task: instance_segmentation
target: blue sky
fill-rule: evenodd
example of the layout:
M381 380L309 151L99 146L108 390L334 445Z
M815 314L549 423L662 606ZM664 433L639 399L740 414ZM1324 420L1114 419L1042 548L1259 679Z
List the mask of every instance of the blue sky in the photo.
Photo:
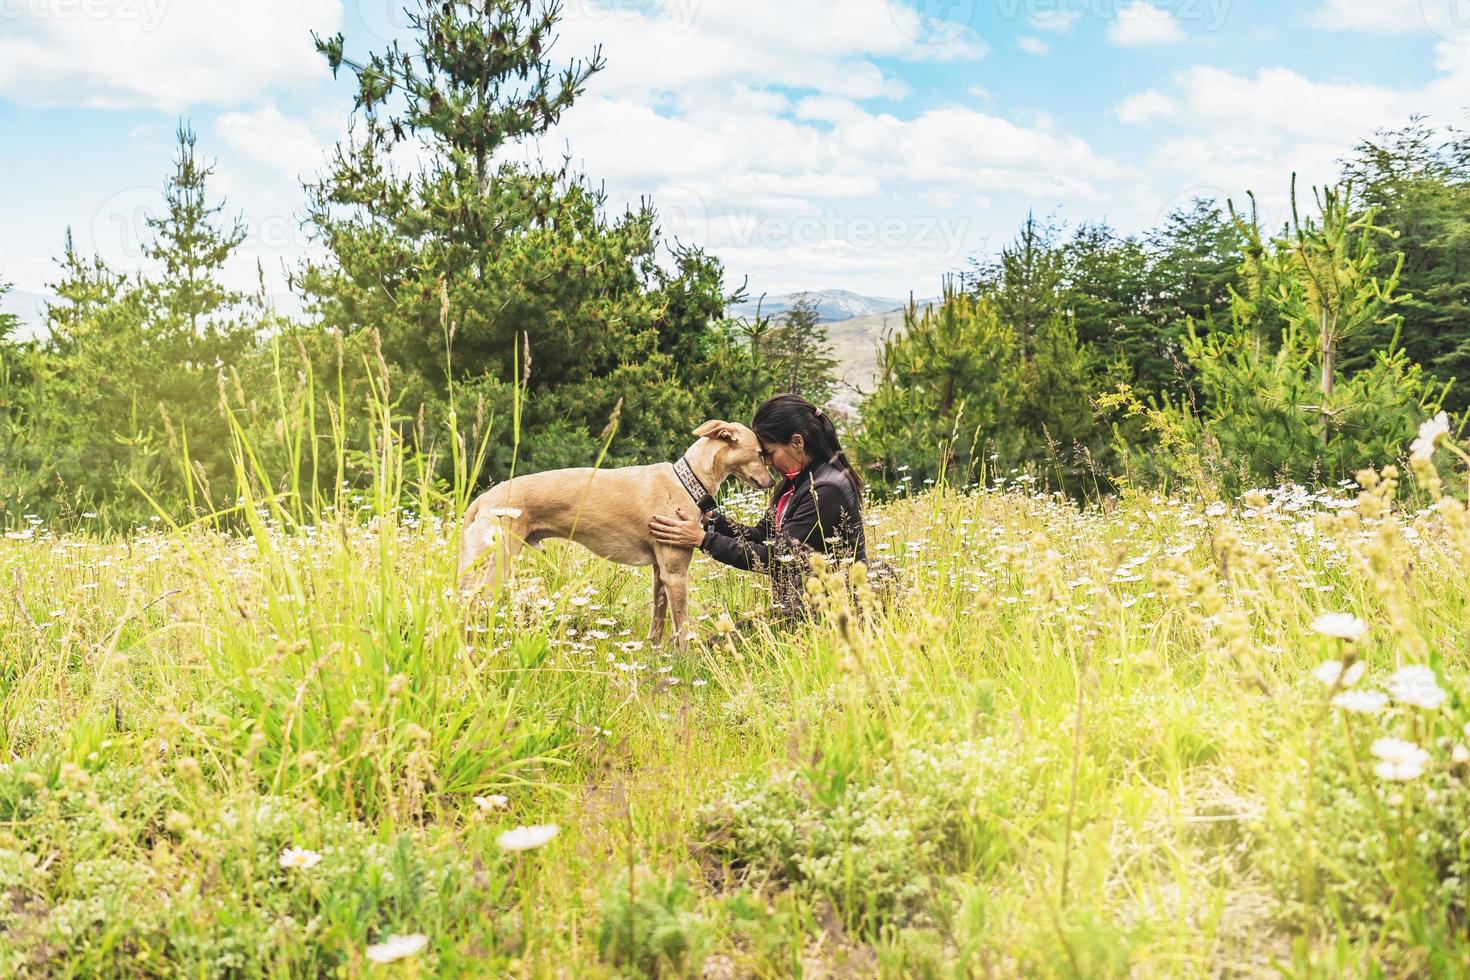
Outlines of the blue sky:
M1415 111L1440 124L1466 125L1470 93L1470 0L1311 0L1281 4L1240 0L566 0L558 57L581 55L600 42L609 65L554 133L517 153L555 158L568 148L577 164L605 185L612 207L650 195L664 212L666 229L720 254L733 284L747 277L754 292L831 287L887 296L934 293L943 274L1000 247L1031 208L1070 223L1104 219L1128 233L1146 229L1194 196L1236 197L1253 188L1269 217L1281 215L1292 170L1307 184L1331 179L1340 156L1377 127L1400 125ZM300 185L349 125L348 81L334 81L311 46L310 31L343 32L359 55L402 33L401 0L0 0L0 278L17 286L9 307L33 319L69 225L81 247L128 269L142 266L138 237L143 218L157 210L179 120L190 120L217 169L214 185L251 234L228 274L235 284L254 286L258 260L279 307L296 308L283 280L315 247L300 225Z

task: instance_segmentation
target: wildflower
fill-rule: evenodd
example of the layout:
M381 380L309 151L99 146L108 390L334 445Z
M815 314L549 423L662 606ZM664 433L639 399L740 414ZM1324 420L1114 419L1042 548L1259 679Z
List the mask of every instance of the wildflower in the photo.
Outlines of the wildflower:
M321 861L321 855L313 851L293 846L284 849L279 859L280 867L287 869L309 869L314 867Z
M412 934L410 935L392 935L387 937L384 942L369 946L366 951L367 958L372 962L382 964L393 962L416 954L422 950L427 943L427 937L422 934Z
M1470 762L1470 749L1463 744L1458 743L1453 746L1451 753L1451 758L1453 763L1458 766L1462 766Z
M1436 442L1450 431L1447 413L1442 411L1431 419L1427 420L1420 425L1417 438L1411 443L1410 458L1415 461L1427 461L1432 458Z
M487 796L473 796L473 801L481 811L487 812L507 809L509 802L508 796L499 794L494 794Z
M1418 778L1423 772L1429 757L1427 752L1414 743L1391 737L1384 737L1374 741L1371 747L1372 754L1382 761L1375 765L1375 773L1382 779L1392 781L1408 781Z
M550 842L559 832L559 826L554 824L546 825L520 826L499 835L497 842L502 849L510 851L522 851L536 849Z
M1365 665L1361 662L1354 663L1345 668L1339 660L1327 660L1318 665L1312 672L1314 677L1329 687L1350 687L1361 678L1365 670Z
M1327 613L1317 617L1310 626L1313 631L1327 636L1355 642L1364 635L1368 628L1367 624L1351 613Z
M511 507L502 507L500 508L490 508L485 511L483 515L494 518L508 518L513 520L521 517L522 513L522 509Z
M1412 665L1400 669L1388 679L1388 691L1396 701L1424 709L1435 709L1443 703L1447 696L1446 692L1438 686L1436 675L1431 668L1420 665Z
M1333 697L1332 704L1348 712L1367 714L1378 714L1387 704L1388 699L1385 694L1375 691L1354 690L1342 692Z

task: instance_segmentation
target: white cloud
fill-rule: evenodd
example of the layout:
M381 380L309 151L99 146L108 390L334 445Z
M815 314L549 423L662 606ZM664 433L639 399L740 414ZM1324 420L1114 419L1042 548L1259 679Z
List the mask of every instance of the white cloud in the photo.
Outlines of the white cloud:
M101 109L151 108L173 113L201 104L230 105L248 101L273 88L284 88L317 82L328 75L324 60L314 51L309 31L334 31L342 18L341 0L186 0L94 0L86 3L18 3L4 8L5 37L0 37L0 95L28 105L75 105Z
M909 118L874 111L856 101L828 95L802 98L789 113L765 113L737 95L702 94L699 111L672 113L629 99L591 98L573 108L547 140L573 147L577 165L605 180L611 209L649 194L665 215L667 228L684 240L706 244L725 262L732 276L750 275L765 288L862 282L869 290L926 288L983 244L980 228L999 219L982 204L991 195L1014 195L1048 201L1097 202L1123 170L1071 135L1051 131L1045 117L1028 126L967 106L939 106Z
M1166 119L1176 117L1179 111L1179 104L1175 99L1157 90L1150 89L1127 97L1111 110L1119 121L1128 124L1137 124L1159 119Z
M840 7L821 0L748 0L739 4L709 2L690 7L691 0L654 0L645 4L598 5L585 0L569 6L559 27L558 54L564 58L584 55L600 44L608 65L593 83L597 94L618 98L679 100L692 89L742 84L799 88L856 99L904 96L908 88L897 74L880 68L875 59L924 60L978 59L986 55L986 45L968 29L939 34L909 6L884 0L846 0Z
M1116 20L1108 27L1108 38L1112 44L1124 47L1137 47L1176 43L1185 40L1185 33L1172 12L1154 6L1145 0L1135 0L1119 9Z
M1194 125L1214 128L1220 131L1253 132L1257 141L1283 137L1332 141L1354 140L1394 117L1396 107L1406 104L1404 93L1384 87L1357 83L1339 84L1314 82L1288 68L1261 68L1253 76L1239 76L1215 67L1194 66L1175 75L1184 115Z
M1035 29L1047 31L1066 32L1070 31L1072 24L1083 16L1082 11L1076 10L1057 9L1048 11L1041 11L1033 13L1028 16L1028 21Z
M836 96L814 96L800 100L795 109L795 114L799 119L832 122L847 120L863 114L861 107L854 101Z
M1444 6L1457 0L1372 0L1368 3L1361 0L1325 0L1323 5L1308 15L1307 21L1314 26L1331 30L1358 31L1379 34L1402 34L1428 31L1430 27L1427 17L1428 8L1437 4Z
M292 179L312 175L324 160L325 145L304 121L283 115L274 104L268 103L253 111L223 113L215 120L219 133L226 144L245 156L264 163L282 176Z
M752 0L741 5L657 0L653 16L626 3L613 10L572 2L556 54L567 59L601 44L608 67L551 134L519 154L554 156L552 148L570 146L576 166L604 181L612 209L651 195L668 230L711 247L735 277L750 274L763 288L849 282L875 290L931 286L942 272L958 267L982 241L977 234L990 195L1013 194L1095 199L1119 168L1067 133L1051 132L1049 120L1026 124L971 107L990 96L980 87L962 96L970 105L940 105L907 116L875 110L868 101L908 92L893 62L978 59L986 53L985 43L963 24L923 20L910 5L886 0L849 0L838 6L822 0Z
M1435 47L1436 78L1421 87L1399 89L1359 83L1320 83L1287 68L1266 68L1240 75L1210 66L1195 66L1176 73L1166 90L1149 89L1127 97L1111 111L1124 124L1167 118L1171 125L1168 136L1152 148L1133 177L1137 187L1125 194L1142 227L1158 221L1170 206L1183 205L1190 196L1229 198L1246 208L1246 191L1254 191L1261 207L1264 226L1278 229L1287 214L1290 174L1298 173L1299 196L1310 203L1310 187L1332 182L1339 176L1339 160L1374 130L1404 125L1413 113L1427 113L1431 123L1456 123L1463 119L1466 91L1470 91L1470 53L1464 45L1442 42Z
M1050 49L1049 45L1040 39L1032 36L1020 36L1017 41L1017 46L1023 51L1030 54L1039 56L1049 53Z

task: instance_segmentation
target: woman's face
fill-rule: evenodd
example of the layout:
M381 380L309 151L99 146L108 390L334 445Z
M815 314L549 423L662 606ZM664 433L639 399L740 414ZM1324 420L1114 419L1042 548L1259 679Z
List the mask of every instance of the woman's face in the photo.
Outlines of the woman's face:
M802 436L798 434L788 443L780 443L761 440L761 456L767 465L783 474L799 471L805 466L806 458L802 442Z

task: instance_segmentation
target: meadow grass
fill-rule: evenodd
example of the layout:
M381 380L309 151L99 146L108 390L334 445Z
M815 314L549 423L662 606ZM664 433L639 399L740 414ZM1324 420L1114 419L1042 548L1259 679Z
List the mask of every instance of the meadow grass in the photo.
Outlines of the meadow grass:
M859 571L820 567L812 582L815 621L794 630L772 624L763 580L697 559L690 577L697 638L686 653L646 647L649 577L558 542L524 554L512 585L472 610L453 585L458 494L419 492L405 479L403 454L385 437L375 480L326 507L253 492L243 442L241 527L156 525L118 537L28 523L6 534L0 559L0 974L44 976L405 975L972 976L1441 975L1470 969L1466 671L1469 535L1464 506L1432 489L1418 508L1396 501L1396 473L1360 475L1361 488L1256 490L1237 501L1129 492L1107 507L1079 506L1018 476L902 494L868 512L869 551L895 568L897 584L875 589ZM504 833L520 825L556 828L524 842Z

